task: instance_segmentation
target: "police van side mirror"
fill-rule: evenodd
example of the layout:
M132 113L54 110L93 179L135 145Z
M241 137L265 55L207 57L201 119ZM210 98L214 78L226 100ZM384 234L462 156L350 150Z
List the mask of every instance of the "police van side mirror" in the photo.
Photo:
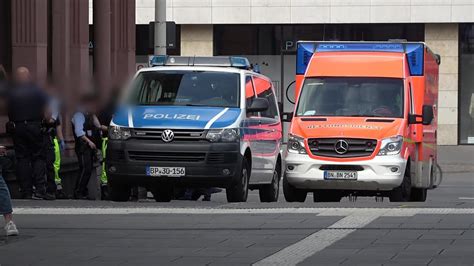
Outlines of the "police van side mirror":
M252 102L250 106L246 110L248 113L259 112L265 111L269 109L269 103L267 99L263 98L255 98Z
M422 115L410 114L408 118L408 123L411 124L417 124L430 125L432 122L434 118L433 106L429 105L423 105L422 110Z
M293 112L286 112L288 113L283 113L282 116L282 121L285 122L291 122L293 118Z

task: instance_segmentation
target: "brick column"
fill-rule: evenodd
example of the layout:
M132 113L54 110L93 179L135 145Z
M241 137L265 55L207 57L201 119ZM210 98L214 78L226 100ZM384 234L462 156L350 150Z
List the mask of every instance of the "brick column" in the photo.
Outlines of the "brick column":
M72 142L73 138L70 122L72 115L75 111L77 102L82 93L91 89L90 84L90 76L88 48L89 36L89 26L88 19L89 13L88 4L88 0L65 0L69 6L69 25L67 26L69 43L69 71L68 82L66 86L63 90L65 98L65 104L66 108L63 121L65 134L68 142Z
M428 45L435 53L440 54L441 58L439 85L438 120L438 145L458 145L458 68L459 54L458 50L459 30L458 24L425 24L425 40Z
M95 85L98 90L100 99L102 103L106 102L110 93L111 86L111 11L111 0L94 0L93 18L94 28L94 75Z
M136 62L135 57L136 50L135 45L136 41L135 8L135 0L116 0L111 2L111 22L112 20L111 26L112 54L111 58L112 72L112 76L116 85L120 85L127 81L130 76L135 72L135 66Z
M15 0L11 1L12 49L12 68L13 70L21 66L25 66L29 68L34 78L41 84L45 82L47 74L47 35L48 37L47 20L48 15L47 8L47 0Z
M213 25L181 25L181 56L213 56Z

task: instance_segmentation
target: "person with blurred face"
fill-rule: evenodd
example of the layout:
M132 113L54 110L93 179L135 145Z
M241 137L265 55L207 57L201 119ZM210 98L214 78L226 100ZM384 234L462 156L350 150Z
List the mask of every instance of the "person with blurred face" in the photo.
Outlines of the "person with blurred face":
M44 136L42 124L50 113L47 106L47 97L44 92L35 85L31 78L29 70L25 67L20 67L15 70L13 84L7 93L7 110L9 121L7 125L7 132L12 135L17 163L17 177L20 182L21 190L25 199L52 199L46 195L45 174ZM33 191L33 184L36 189Z
M96 111L95 95L89 94L82 97L78 111L73 116L72 120L73 132L75 140L75 151L78 159L79 167L79 175L76 182L75 197L77 199L88 199L88 192L87 187L93 170L94 158L98 145L101 141L100 132L106 128L101 125L95 113Z
M48 83L45 87L45 92L48 96L48 105L51 112L49 119L45 121L44 125L46 130L44 147L46 159L46 181L47 185L46 188L47 194L53 198L64 198L66 197L62 191L62 186L59 174L61 158L61 151L65 149L65 144L62 132L62 128L60 116L60 101L57 95L56 87L52 83Z

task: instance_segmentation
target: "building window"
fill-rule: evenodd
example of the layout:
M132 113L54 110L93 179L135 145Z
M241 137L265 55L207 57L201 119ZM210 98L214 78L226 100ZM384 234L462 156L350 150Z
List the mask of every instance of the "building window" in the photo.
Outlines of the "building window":
M474 77L473 73L474 65L474 23L468 24L461 24L459 38L460 36L459 73L460 77L459 84L459 130L460 144L474 144Z
M295 43L300 40L317 41L386 41L392 39L404 39L410 41L424 41L424 24L319 24L308 25L302 24L297 25L214 25L214 39L215 55L280 55L281 51L294 51L296 47Z

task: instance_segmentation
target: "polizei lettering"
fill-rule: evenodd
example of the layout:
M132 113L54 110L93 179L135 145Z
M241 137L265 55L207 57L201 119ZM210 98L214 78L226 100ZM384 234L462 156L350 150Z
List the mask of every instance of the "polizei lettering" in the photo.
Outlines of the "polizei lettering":
M161 119L180 120L198 120L200 119L200 115L180 114L165 114L145 113L143 117L145 119Z

